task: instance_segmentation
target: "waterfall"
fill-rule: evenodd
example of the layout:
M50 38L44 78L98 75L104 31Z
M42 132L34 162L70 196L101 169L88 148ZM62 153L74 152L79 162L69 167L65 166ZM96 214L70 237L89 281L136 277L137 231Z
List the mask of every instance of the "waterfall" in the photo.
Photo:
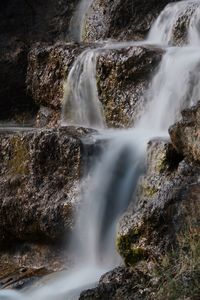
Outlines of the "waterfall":
M183 15L184 16L188 18L185 21L187 26L188 26L189 20L198 7L199 5L199 0L186 0L168 4L165 8L161 13L153 25L148 36L148 41L152 43L164 45L173 45L174 43L174 34L177 28L177 26L178 22L182 22Z
M91 49L89 50L85 50L78 58L75 62L70 72L67 80L64 86L64 95L62 117L62 125L75 125L96 128L104 128L104 123L103 110L100 102L98 96L96 81L96 61L97 53L98 49Z
M190 20L188 32L188 43L191 45L199 46L200 44L200 6L198 6L196 10L192 16Z
M69 30L69 35L72 40L77 42L81 42L83 33L85 17L89 8L91 5L93 1L94 0L81 0L83 1L79 1L77 8L72 18Z
M187 47L173 47L167 49L165 54L162 59L157 73L153 79L149 89L145 93L145 97L147 100L147 106L146 111L136 126L143 129L150 127L153 132L159 131L167 133L168 127L180 118L180 113L183 109L192 105L199 99L200 95L200 53L199 48Z
M109 269L114 266L121 260L115 250L115 242L113 233L116 227L116 220L124 209L128 206L133 194L138 175L143 171L144 167L140 162L143 158L143 145L147 143L145 135L141 135L137 132L132 133L132 130L110 131L108 130L98 137L108 144L98 161L89 174L89 184L84 194L80 218L80 226L78 229L78 240L82 242L78 245L81 250L82 259L88 263L86 264L103 265ZM132 141L129 140L132 135Z
M61 125L64 126L68 125L81 126L99 129L103 129L105 126L105 121L104 117L102 104L99 100L97 88L96 77L96 63L98 55L102 52L107 50L114 49L118 49L126 47L133 45L139 45L135 42L120 43L112 42L108 42L100 47L83 51L78 57L69 73L68 77L64 85L64 92L62 112ZM140 45L143 43L139 43Z
M32 300L77 299L81 290L97 283L99 277L103 273L118 265L120 261L115 249L115 233L117 220L132 200L139 176L145 171L145 154L147 141L156 136L168 136L168 127L180 118L180 110L196 102L200 97L200 51L196 46L199 42L198 24L200 15L198 1L182 1L167 6L156 20L148 37L148 44L160 43L162 47L171 44L174 25L179 17L186 9L190 11L190 22L188 22L188 45L181 47L165 47L166 51L161 61L160 66L149 87L144 93L146 104L144 112L133 129L121 130L103 129L96 138L105 143L105 149L88 175L86 187L83 192L82 207L77 218L77 231L72 245L75 253L79 256L78 261L73 270L71 270L61 278L56 279L47 285L22 295L7 291L0 292L0 300L17 300L27 298ZM69 124L76 124L103 128L104 122L101 105L99 103L96 85L95 72L96 59L98 51L94 49L85 51L79 56L70 73L65 88L65 98L63 116L63 120ZM110 47L116 47L118 43L100 48L103 51ZM118 47L123 47L122 42ZM128 43L124 43L125 48Z

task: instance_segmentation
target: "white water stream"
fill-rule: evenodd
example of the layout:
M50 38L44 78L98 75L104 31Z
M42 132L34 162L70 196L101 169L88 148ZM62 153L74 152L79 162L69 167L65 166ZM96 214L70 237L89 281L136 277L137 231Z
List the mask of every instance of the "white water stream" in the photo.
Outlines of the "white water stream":
M100 102L98 98L98 93L96 83L96 61L97 53L98 49L89 50L87 49L78 57L73 66L70 72L67 80L64 86L64 101L62 115L62 125L73 125L90 127L97 128L103 128L104 124L103 109Z
M23 295L10 291L0 291L0 300L15 300L32 299L30 300L78 299L80 291L97 282L100 275L116 266L120 263L120 258L115 249L115 230L117 221L119 217L127 207L133 196L138 178L145 169L144 161L147 141L156 136L168 136L168 127L179 118L181 109L189 106L200 99L200 50L197 46L199 42L199 27L200 9L197 5L198 1L183 1L171 4L162 12L154 24L148 38L148 44L156 43L165 46L166 52L163 57L157 72L152 80L149 88L144 93L147 105L140 119L133 129L122 130L102 129L100 137L96 137L108 142L103 153L89 174L88 183L83 196L81 212L77 219L77 233L72 245L79 258L75 268L60 278L55 279L49 284L27 294ZM99 127L103 128L104 120L101 107L98 98L95 75L96 58L99 50L86 50L77 60L69 75L66 85L66 95L63 117L65 123ZM188 45L183 47L166 47L166 45L170 44L173 26L179 17L187 7L192 7L192 11L188 25ZM123 43L113 43L99 48L102 52L109 48L123 47Z
M193 16L197 10L199 6L199 0L184 0L186 1L181 1L173 3L168 4L158 17L154 24L153 24L149 34L148 39L151 43L154 43L164 45L173 45L175 41L174 40L174 35L177 29L177 25L182 22L186 22L186 29L187 31L187 27L190 22L191 18L191 16ZM185 17L185 21L183 21L184 16ZM193 31L194 27L192 30Z
M71 22L69 30L69 34L72 40L78 42L82 41L83 30L84 28L84 23L87 12L91 5L93 1L94 0L82 0L80 1L79 2L77 8L71 20Z

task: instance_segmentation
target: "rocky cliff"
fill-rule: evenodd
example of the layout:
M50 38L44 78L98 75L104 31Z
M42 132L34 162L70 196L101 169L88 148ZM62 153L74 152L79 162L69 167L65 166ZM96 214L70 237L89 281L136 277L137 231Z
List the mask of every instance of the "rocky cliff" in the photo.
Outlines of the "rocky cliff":
M84 20L83 40L80 44L70 40L68 33L70 22L78 1L58 0L33 1L29 0L8 0L0 2L0 125L0 288L21 288L32 280L47 274L67 268L72 262L65 250L74 227L74 212L78 209L81 181L85 166L91 163L99 152L92 136L94 130L73 127L59 128L63 94L63 85L76 59L85 49L103 48L102 40L140 40L146 36L153 22L165 5L174 1L102 0L94 0ZM79 299L110 299L114 300L131 299L199 299L200 256L199 233L200 212L199 197L199 166L200 156L199 149L200 125L199 121L200 103L182 113L182 119L169 129L171 140L155 139L149 142L147 152L147 172L139 181L136 194L127 211L120 219L116 244L123 261L123 265L103 276L97 288L82 293ZM127 44L123 49L114 45L112 49L99 52L96 69L97 87L100 100L103 106L108 127L131 127L147 104L145 96L141 97L144 90L149 84L165 51L157 46ZM173 44L182 44L186 37L185 28L188 21L189 9L178 21L174 29ZM90 140L86 155L84 148L84 139ZM21 128L6 128L10 124ZM24 128L26 124L32 128Z

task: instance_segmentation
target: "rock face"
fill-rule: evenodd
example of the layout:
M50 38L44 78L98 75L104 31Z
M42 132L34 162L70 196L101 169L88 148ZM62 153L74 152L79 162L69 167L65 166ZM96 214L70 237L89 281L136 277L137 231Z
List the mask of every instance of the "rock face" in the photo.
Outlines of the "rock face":
M81 166L81 136L84 135L84 131L71 129L37 131L33 129L29 131L14 131L14 129L6 132L3 127L0 132L0 143L1 147L0 156L0 162L1 166L0 177L1 186L0 215L0 287L5 288L15 288L20 289L44 275L54 271L58 271L64 268L69 262L66 257L62 243L66 237L66 233L72 230L74 222L73 213L77 206L79 195L79 186L77 182L80 178Z
M0 208L0 288L23 288L47 274L68 268L71 262L66 253L66 246L69 236L74 227L74 212L79 208L80 192L80 180L90 166L88 161L100 151L100 145L96 146L90 136L95 131L87 129L67 127L58 129L20 129L12 129L0 128L0 162L1 166L0 177L0 191L1 195Z
M164 141L153 141L149 144L148 155L148 166L147 173L139 182L135 205L125 214L120 223L117 243L120 253L124 258L126 264L133 265L142 259L159 256L169 250L172 245L176 243L176 237L185 224L185 219L190 210L188 207L193 207L196 201L196 197L191 196L195 191L198 186L198 181L199 167L195 165L187 163L173 149L172 145Z
M190 109L187 109L182 112L182 119L181 121L176 123L175 125L171 126L169 130L172 142L177 151L183 155L190 161L195 161L199 163L200 161L200 107L200 103L197 104Z
M142 112L142 107L144 107L146 102L145 96L142 94L147 87L151 79L153 74L161 59L163 54L163 50L156 48L137 46L131 46L124 49L116 49L107 51L100 54L97 65L97 78L99 98L104 107L104 113L108 127L131 127L135 121Z
M103 105L105 115L108 126L121 127L125 127L132 125L133 121L141 110L138 110L146 100L141 96L144 89L148 84L152 75L162 56L163 51L157 48L145 47L137 47L131 46L120 50L116 49L110 50L100 51L97 66L97 81L99 97ZM63 96L63 83L73 62L77 56L85 47L72 44L56 44L58 45L47 47L41 47L33 49L29 55L29 63L27 77L27 83L28 93L38 105L42 105L53 110L48 122L57 121L60 117L59 110L60 112Z
M75 59L83 50L84 46L80 46L76 44L71 44L62 43L52 46L48 46L46 45L42 47L36 47L31 50L28 56L28 65L26 82L27 86L27 91L30 96L38 106L43 106L51 110L46 117L47 121L43 124L45 125L51 121L51 126L60 120L60 115L62 103L63 95L63 84L67 77L70 68ZM37 125L40 127L43 125L40 114L39 113ZM39 112L44 116L45 113Z
M86 291L81 294L79 300L97 300L95 299L102 300L106 299L113 300L124 300L128 299L135 300L143 300L147 293L146 293L141 290L141 286L142 286L148 283L148 276L144 274L138 270L134 270L130 268L123 267L119 267L110 272L106 273L108 274L103 275L101 279L97 288Z
M4 244L5 247L1 246L0 255L0 289L20 289L27 288L30 284L33 285L35 281L36 283L44 276L54 272L58 272L69 267L70 263L66 256L66 250L62 245L54 244L46 244L42 242L34 243L24 242L17 243L19 242Z
M139 40L144 39L152 24L156 17L169 2L173 2L175 1L164 0L160 1L154 0L147 1L135 0L102 0L94 0L94 1L87 15L85 22L85 28L83 38L86 41L90 41L110 39L125 40Z
M0 236L1 242L6 241L20 240L25 241L45 240L50 241L60 241L64 239L66 231L71 229L73 225L73 212L76 205L79 190L77 181L80 179L81 165L81 146L82 148L81 136L85 134L69 128L70 129L50 130L18 132L5 133L0 135L1 143L1 152L0 156L1 170L0 180L1 184L0 223Z

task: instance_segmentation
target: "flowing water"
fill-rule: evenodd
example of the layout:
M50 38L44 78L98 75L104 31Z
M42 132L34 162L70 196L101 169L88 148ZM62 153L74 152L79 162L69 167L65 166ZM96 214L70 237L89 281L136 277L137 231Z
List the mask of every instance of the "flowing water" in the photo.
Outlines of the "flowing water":
M188 24L190 21L191 17L199 6L199 0L185 0L187 1L182 1L168 4L165 8L161 13L153 25L151 29L148 37L148 41L152 43L155 43L163 45L173 45L175 41L174 40L175 36L174 36L177 30L177 25L178 27L181 23L184 27L185 25L181 22L185 22L186 26L186 32L187 30Z
M72 18L69 30L69 35L71 39L77 42L83 41L82 40L83 31L84 27L84 23L87 12L91 5L93 1L94 0L81 0L83 1L79 1L77 8Z
M98 98L98 95L96 83L96 61L97 53L98 49L87 49L79 56L71 70L68 77L67 81L64 86L64 101L62 115L62 125L79 125L88 127L99 128L104 128L104 123L103 110L100 102Z
M200 52L198 47L199 39L199 20L200 14L198 1L183 1L168 5L160 15L153 26L147 40L148 44L160 44L166 50L158 69L147 91L143 91L147 104L140 119L134 127L126 130L109 130L104 128L105 123L97 91L95 73L96 59L99 51L105 51L109 48L123 47L123 43L107 44L96 49L87 50L79 56L70 73L65 88L65 100L63 116L63 122L101 128L101 133L95 137L104 143L104 150L93 167L92 167L86 180L86 187L83 191L82 207L77 218L77 231L71 245L78 257L75 268L60 278L56 278L49 284L27 294L20 295L12 291L7 291L0 292L0 299L17 300L30 299L34 300L65 299L78 299L81 290L96 284L101 274L120 264L120 258L115 249L115 232L117 220L126 208L133 197L138 178L145 170L145 154L147 141L156 136L167 136L169 126L179 119L181 110L196 102L200 97ZM168 47L172 39L174 25L179 18L186 10L190 11L190 18L187 24L187 38L188 44L183 47ZM133 45L138 46L133 41ZM125 48L128 43L124 43Z
M188 32L188 42L190 45L199 46L200 44L200 7L198 6L191 18L190 20Z

